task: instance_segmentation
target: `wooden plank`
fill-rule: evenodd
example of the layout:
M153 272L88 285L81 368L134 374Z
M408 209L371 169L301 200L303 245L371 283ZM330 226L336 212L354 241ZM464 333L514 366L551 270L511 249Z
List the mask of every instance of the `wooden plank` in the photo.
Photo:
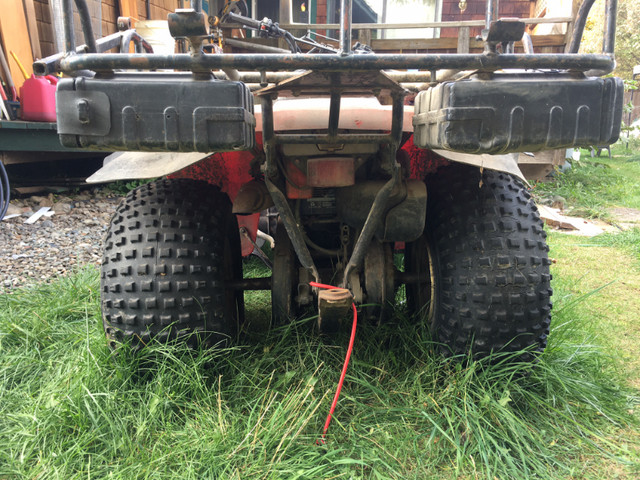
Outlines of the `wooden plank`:
M364 45L371 45L372 36L371 31L372 30L364 29L362 30L358 30L358 42L359 42Z
M24 82L24 78L16 62L10 57L9 52L12 51L16 54L24 66L29 76L33 73L32 69L33 57L23 4L14 0L0 0L0 27L3 46L14 82L18 90Z
M370 23L356 23L352 24L352 29L395 29L426 28L449 28L472 27L485 27L485 20L468 20L466 21L454 21L436 22L414 23L390 23L386 24ZM572 21L572 17L552 17L548 18L540 18L518 19L527 25L567 23ZM314 29L339 30L339 24L305 24L305 28ZM297 25L282 21L279 26L287 30L300 28L300 24Z
M469 53L470 45L469 43L470 39L470 27L460 27L458 34L458 38L457 53L461 54L465 54Z
M427 39L423 38L419 39L373 39L371 47L376 52L407 50L457 50L459 46L459 39L456 37L441 37L443 38ZM541 36L532 36L533 46L537 48L548 47L564 47L564 35L545 35ZM483 43L474 38L469 38L468 47L469 51L483 48ZM516 48L522 50L522 42L516 42Z
M139 18L137 0L118 0L119 9L120 13L120 16L129 17L134 18L132 19L138 20Z
M520 153L517 160L519 165L524 164L547 164L551 165L555 163L554 162L555 150L549 150L547 151L543 151L532 154Z
M532 36L532 40L534 47L559 46L565 46L565 35L561 34L557 34L555 35L544 35ZM516 46L520 47L522 46L521 42L517 42Z
M538 205L540 215L543 220L547 225L567 230L577 230L577 227L572 223L565 217L552 209L543 205Z
M450 49L456 50L458 41L457 37L444 37L446 38L427 39L423 38L415 39L373 39L371 47L376 52L386 51L391 50L395 51L402 50L418 50L431 49L435 50Z
M40 46L40 41L38 32L36 14L35 9L34 0L23 0L29 35L31 43L32 54L34 59L38 59L42 58Z
M384 39L386 40L376 39L372 40L372 49L376 52L407 50L432 50L436 51L445 50L450 50L455 51L458 47L458 37L443 37L430 39L426 38L414 39ZM474 38L469 38L469 46L470 50L478 50L483 48L483 43Z

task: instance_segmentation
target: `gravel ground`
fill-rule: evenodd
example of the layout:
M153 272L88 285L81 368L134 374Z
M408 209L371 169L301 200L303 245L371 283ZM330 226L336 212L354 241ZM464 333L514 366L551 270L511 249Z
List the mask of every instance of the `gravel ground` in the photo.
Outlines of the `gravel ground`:
M22 216L0 221L0 293L7 292L19 287L39 283L67 273L87 264L99 265L101 258L102 239L107 229L111 216L121 198L112 192L101 188L95 188L75 195L63 196L35 196L12 200L9 213L18 213ZM44 206L51 207L55 214L49 217L42 217L33 224L24 223L31 214Z

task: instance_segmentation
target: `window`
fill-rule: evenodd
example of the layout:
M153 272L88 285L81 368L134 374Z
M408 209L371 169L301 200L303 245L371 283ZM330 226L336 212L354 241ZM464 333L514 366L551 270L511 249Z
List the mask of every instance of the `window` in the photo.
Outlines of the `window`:
M442 0L367 0L374 10L380 12L379 23L394 24L424 23L437 22L441 22L442 10ZM384 30L382 34L384 38L402 38L406 39L417 38L435 38L439 37L439 28L419 29L413 29L400 29Z

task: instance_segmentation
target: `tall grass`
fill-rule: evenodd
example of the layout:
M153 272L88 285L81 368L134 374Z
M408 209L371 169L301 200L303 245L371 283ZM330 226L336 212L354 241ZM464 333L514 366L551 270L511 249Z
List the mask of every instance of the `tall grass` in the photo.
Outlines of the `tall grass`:
M359 330L345 386L325 446L317 444L343 359L347 333L326 339L311 333L312 319L301 319L287 326L240 338L234 347L192 352L177 345L151 345L135 358L124 350L114 356L107 348L100 325L96 273L89 269L72 277L0 298L0 478L240 478L382 478L601 478L602 466L613 465L632 475L639 470L634 445L616 439L622 429L639 430L631 411L638 402L616 370L616 361L593 340L591 320L580 315L581 300L565 298L559 304L548 349L534 366L498 356L482 361L441 358L425 327L398 313L393 321L379 328L364 324Z

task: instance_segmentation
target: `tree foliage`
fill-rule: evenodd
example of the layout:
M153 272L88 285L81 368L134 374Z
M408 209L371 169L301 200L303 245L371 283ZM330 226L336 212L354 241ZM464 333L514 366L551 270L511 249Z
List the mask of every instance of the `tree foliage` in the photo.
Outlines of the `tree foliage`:
M615 53L617 64L615 75L626 79L631 79L634 66L640 65L640 0L618 0L618 12ZM596 0L588 18L581 46L581 51L587 53L601 53L602 47L604 24L605 0Z

